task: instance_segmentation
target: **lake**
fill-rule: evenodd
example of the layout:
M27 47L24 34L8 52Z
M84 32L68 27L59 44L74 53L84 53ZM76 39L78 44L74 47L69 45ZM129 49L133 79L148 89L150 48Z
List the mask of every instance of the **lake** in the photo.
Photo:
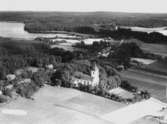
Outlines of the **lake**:
M149 33L154 32L158 32L162 34L167 36L167 27L158 27L152 28L138 27L133 27L125 26L121 26L121 28L130 29L133 31L145 32Z
M59 38L54 39L58 41L61 36L61 40L65 40L69 43L74 44L81 41L82 40L78 40L74 38L81 38L81 37L73 35L62 33L63 34L59 33L30 33L24 30L25 23L24 25L24 23L14 22L0 22L0 37L13 38L17 39L21 39L32 40L38 37L43 37L52 38L58 36ZM84 39L81 39L87 44L91 44L95 41L96 41L100 42L98 41L104 40L101 38L88 38Z
M12 22L0 22L0 37L16 38L21 39L31 40L38 37L57 37L55 36L62 37L76 37L68 34L59 34L55 33L57 34L45 33L46 34L40 33L30 33L24 30L25 23L24 25L24 23Z

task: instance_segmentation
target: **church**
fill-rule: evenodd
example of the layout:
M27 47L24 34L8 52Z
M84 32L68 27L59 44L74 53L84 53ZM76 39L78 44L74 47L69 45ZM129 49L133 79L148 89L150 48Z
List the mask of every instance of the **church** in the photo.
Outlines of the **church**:
M94 87L98 85L99 85L99 69L97 65L95 64L92 70L91 71L90 75L82 74L84 73L80 72L75 73L73 77L72 76L72 81L71 81L75 87L78 87L79 84L86 85L84 86L89 86L89 85Z

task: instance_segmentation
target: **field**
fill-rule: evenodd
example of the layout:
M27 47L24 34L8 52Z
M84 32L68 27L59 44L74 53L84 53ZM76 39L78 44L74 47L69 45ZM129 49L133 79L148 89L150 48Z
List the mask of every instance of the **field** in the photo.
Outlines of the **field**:
M141 72L143 71L139 72L138 70L129 70L127 71L126 71L121 74L122 78L129 81L132 85L136 86L140 89L146 90L150 92L152 96L162 101L167 102L166 96L166 92L165 88L167 84L167 78L166 76L162 76L154 74L152 74L145 72Z
M29 100L21 98L17 100L5 105L1 105L0 112L0 123L9 124L41 124L86 124L95 124L93 123L100 124L112 124L112 123L101 119L99 116L113 111L126 105L124 105L107 99L89 94L81 92L76 90L63 88L58 88L46 86L47 87L45 87L35 94L34 99L36 100ZM5 114L1 112L5 109L18 109L27 112L27 115L22 115L24 116Z
M101 97L86 93L77 90L65 88L61 88L48 86L41 89L33 96L34 100L25 99L23 98L19 98L16 100L9 103L0 105L0 123L9 124L86 124L123 124L115 122L123 122L125 121L119 118L126 119L125 112L128 111L132 111L127 116L129 120L126 120L125 122L129 122L135 124L150 124L154 123L157 124L155 120L145 119L144 118L140 119L140 116L146 115L144 114L139 116L135 113L140 113L144 107L148 106L145 110L146 112L158 109L163 105L157 100L152 98L149 100L133 104L127 105L120 103ZM154 109L151 108L156 105L159 106ZM154 106L149 106L151 103ZM130 117L134 114L133 118ZM146 103L149 102L149 104Z
M159 72L163 74L167 75L167 63L164 61L158 61L156 62L151 64L146 67L146 69L156 71L154 72Z
M149 52L159 55L166 57L167 55L167 45L159 44L152 44L148 43L150 44L146 43L142 43L141 46L142 49Z
M163 109L161 108L167 105L154 98L150 98L149 100L146 100L132 104L126 107L122 108L118 110L107 114L102 117L103 118L107 120L110 120L116 124L130 124L137 120L139 120L144 117L151 115L158 115L156 114L159 110ZM142 124L150 124L146 121L143 121ZM120 118L121 116L121 120Z
M132 123L133 124L158 124L160 123L156 120L151 118L152 119L148 119L142 118Z

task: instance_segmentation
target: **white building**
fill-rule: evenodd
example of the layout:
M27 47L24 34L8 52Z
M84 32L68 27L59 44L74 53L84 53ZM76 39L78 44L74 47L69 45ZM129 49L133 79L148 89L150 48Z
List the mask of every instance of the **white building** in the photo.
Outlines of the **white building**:
M97 86L99 83L99 69L96 64L94 67L94 70L91 71L91 76L93 79L92 80L92 84L93 86Z
M12 80L16 79L16 75L12 74L8 74L6 77L8 81L12 81Z

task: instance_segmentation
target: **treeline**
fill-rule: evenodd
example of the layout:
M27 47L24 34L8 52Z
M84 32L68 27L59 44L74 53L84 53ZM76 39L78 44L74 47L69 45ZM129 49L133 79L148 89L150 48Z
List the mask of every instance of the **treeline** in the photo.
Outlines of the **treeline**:
M105 27L108 28L108 27L112 28L113 25L131 26L152 27L159 27L166 26L167 24L166 19L167 15L165 14L143 14L131 13L101 12L90 12L86 13L72 12L1 12L0 15L0 20L3 21L11 21L24 22L26 25L26 29L31 32L41 31L60 30L70 30L74 28L74 27L87 26L92 26L96 28L101 28Z
M83 41L80 42L73 45L74 47L82 49L87 50L87 51L90 55L93 54L98 54L96 53L102 50L108 48L106 47L111 47L111 45L113 49L114 48L114 44L113 46L110 42L102 41L95 41L91 44L85 44L85 42Z
M158 43L167 44L167 36L164 35L160 33L156 32L149 33L136 31L132 31L131 29L125 29L117 28L119 29L114 31L106 30L100 30L98 33L99 35L104 36L109 36L115 39L129 39L134 38L142 41L148 43Z
M160 33L156 32L149 33L145 32L133 31L130 29L117 28L119 29L117 30L100 29L97 31L92 27L80 27L76 29L79 29L74 31L77 31L75 32L83 33L87 34L88 33L97 35L101 37L112 37L114 39L119 40L126 39L130 39L134 38L142 41L146 43L154 43L163 44L167 44L167 36L164 35Z

